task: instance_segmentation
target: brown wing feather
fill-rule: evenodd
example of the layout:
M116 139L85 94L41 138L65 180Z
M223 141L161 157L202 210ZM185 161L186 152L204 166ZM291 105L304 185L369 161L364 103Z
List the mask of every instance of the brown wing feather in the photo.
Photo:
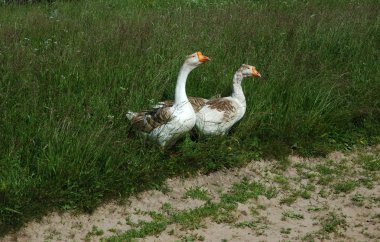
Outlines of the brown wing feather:
M197 97L188 97L189 101L191 104L195 112L197 112L205 105L208 100L203 98ZM173 106L174 102L173 100L166 100L162 102L161 101L162 107L169 107Z
M213 99L209 100L206 104L210 109L214 109L224 113L224 119L229 119L234 113L236 109L233 105L233 104L230 100L222 98L216 98L218 99Z
M195 112L197 112L205 105L208 100L203 98L195 97L188 97L189 101L191 104Z
M143 132L149 132L158 127L170 121L171 120L171 116L170 107L165 107L163 108L155 109L148 111L144 111L139 113L131 120L132 124L132 127L139 130Z
M219 111L228 111L230 112L235 110L235 108L230 100L221 98L217 98L219 99L213 99L209 100L206 104L212 109L215 109Z
M162 102L164 108L165 107L169 107L173 106L174 102L173 100L166 100Z
M167 123L169 120L170 122L171 116L170 107L164 107L166 108L161 108L157 110L154 114L154 118L155 122L159 124L160 125Z

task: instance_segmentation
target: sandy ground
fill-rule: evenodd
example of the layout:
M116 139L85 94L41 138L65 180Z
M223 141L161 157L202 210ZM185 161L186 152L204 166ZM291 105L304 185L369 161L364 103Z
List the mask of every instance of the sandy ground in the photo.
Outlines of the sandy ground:
M158 234L139 239L139 241L298 241L302 240L313 241L380 241L380 184L378 179L369 187L360 184L350 191L342 193L333 192L332 187L319 184L313 178L313 169L305 169L301 173L298 164L314 167L332 160L337 164L345 164L348 168L347 179L361 179L363 175L361 167L357 165L358 152L347 153L334 152L326 158L317 158L307 159L294 156L289 157L290 166L280 174L288 180L287 188L275 181L279 162L266 160L252 161L247 166L237 169L223 170L207 175L199 175L189 179L175 178L167 180L167 187L164 191L152 190L141 193L122 203L111 202L100 207L92 214L84 214L76 215L68 213L59 214L53 213L38 221L30 222L17 232L0 238L1 241L97 241L114 235L121 234L131 229L131 222L149 221L153 219L143 211L156 211L164 214L162 204L170 204L175 211L182 211L204 205L205 201L189 198L185 196L187 189L198 186L205 188L214 203L220 201L220 195L229 191L233 184L240 181L245 177L263 184L276 187L278 191L277 197L269 199L263 196L238 205L232 216L231 223L218 223L209 218L204 219L200 227L196 229L183 228L180 224L171 224L162 232ZM292 203L288 205L283 203L283 199L287 197L295 189L304 187L312 183L315 187L308 198L299 197ZM344 221L332 232L323 231L323 223L332 213ZM369 154L378 153L380 149L380 145L359 152ZM375 177L380 178L379 171L375 171Z

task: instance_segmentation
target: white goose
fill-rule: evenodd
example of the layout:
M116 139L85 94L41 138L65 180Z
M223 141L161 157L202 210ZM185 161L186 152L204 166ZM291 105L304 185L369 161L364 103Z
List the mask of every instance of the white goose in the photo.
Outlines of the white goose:
M236 123L244 116L246 109L246 103L244 94L241 85L241 83L244 77L252 76L261 77L261 76L254 66L247 65L243 64L235 73L233 79L233 91L231 97L216 98L212 98L209 100L198 97L188 97L189 101L192 105L197 117L195 128L203 134L212 135L223 135ZM154 107L169 107L173 105L173 101L169 100L166 100L155 105Z
M252 76L261 77L261 75L256 69L256 67L248 65L243 64L235 73L233 79L233 90L232 95L228 97L216 98L210 100L205 103L199 110L196 114L196 125L197 130L204 134L209 135L223 135L227 133L232 126L236 123L244 116L246 109L246 102L241 83L244 77Z
M134 128L150 138L157 141L162 146L170 145L185 133L191 130L195 124L196 120L195 113L187 97L185 87L187 78L190 72L202 63L206 62L210 59L199 52L197 52L188 56L181 68L177 79L174 102L170 107L168 106L159 107L149 111L144 111L137 113L129 111L126 116L132 122L132 128Z

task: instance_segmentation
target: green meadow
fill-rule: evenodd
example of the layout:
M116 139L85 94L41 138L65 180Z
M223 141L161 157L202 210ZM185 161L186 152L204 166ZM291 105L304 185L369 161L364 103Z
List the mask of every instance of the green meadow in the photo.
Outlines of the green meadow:
M380 6L377 0L340 0L334 1L306 0L267 1L261 0L81 0L77 1L22 1L18 3L7 1L0 2L0 235L18 228L26 222L52 211L81 211L90 212L106 200L124 198L142 190L154 188L161 189L166 178L174 176L189 176L199 171L206 173L225 167L235 167L257 158L280 158L292 153L304 156L322 156L335 149L346 150L380 143ZM161 100L173 98L176 78L185 56L199 50L212 59L191 72L187 82L187 95L207 98L217 95L230 96L233 73L244 63L256 66L263 79L245 78L243 86L247 101L247 111L244 118L224 137L198 137L189 135L168 150L163 150L135 135L125 117L127 110L142 110Z

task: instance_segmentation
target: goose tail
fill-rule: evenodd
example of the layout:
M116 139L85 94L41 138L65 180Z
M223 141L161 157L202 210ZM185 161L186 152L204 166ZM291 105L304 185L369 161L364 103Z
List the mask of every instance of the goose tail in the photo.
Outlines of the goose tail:
M136 112L128 111L126 115L126 117L130 120L131 120L138 114L134 113Z
M166 104L163 100L162 102L159 102L151 106L151 108L156 109L158 109L166 106Z

